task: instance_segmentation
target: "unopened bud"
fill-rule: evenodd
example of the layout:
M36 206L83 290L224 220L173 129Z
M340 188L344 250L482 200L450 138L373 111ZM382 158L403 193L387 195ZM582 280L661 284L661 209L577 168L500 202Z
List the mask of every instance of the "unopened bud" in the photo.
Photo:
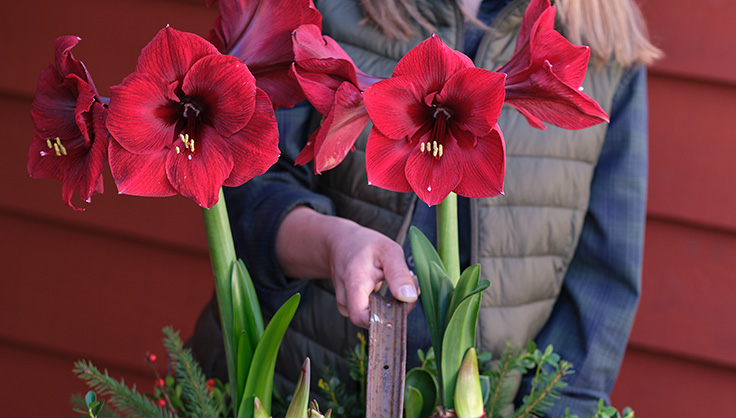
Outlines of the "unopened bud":
M307 357L301 367L301 372L292 400L286 413L285 418L307 418L309 399L310 363L310 359Z
M483 407L483 399L479 376L476 353L474 348L470 348L466 354L459 371L455 391L455 411L457 418L485 418L485 413Z

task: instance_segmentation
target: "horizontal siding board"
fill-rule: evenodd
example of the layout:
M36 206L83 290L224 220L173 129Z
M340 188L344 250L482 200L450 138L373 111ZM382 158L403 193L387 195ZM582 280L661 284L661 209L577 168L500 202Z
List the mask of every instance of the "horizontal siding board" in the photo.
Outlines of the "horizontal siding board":
M70 399L73 394L84 394L89 388L72 373L73 362L81 358L70 354L35 350L33 347L12 345L0 341L0 366L3 372L3 377L0 381L0 399L3 417L33 417L78 418L79 414L73 412ZM132 371L89 357L100 370L108 369L110 376L119 380L123 378L128 385L135 384L140 392L153 392L153 372L148 368ZM143 364L144 352L133 358ZM160 342L153 350L163 353L163 347Z
M667 352L729 366L736 369L736 305L733 300L736 293L736 234L696 228L664 221L650 219L647 223L642 297L638 313L631 336L631 344L662 352Z
M199 313L211 296L213 285L208 258L152 246L98 235L82 231L0 215L0 225L6 245L3 254L3 279L0 285L0 338L59 351L78 353L82 356L94 356L138 368L141 354L159 344L162 326L170 325L181 330L184 337L190 335Z
M88 68L101 94L106 95L109 87L120 83L125 76L133 71L140 51L162 27L168 24L176 29L207 36L218 13L217 7L205 8L205 2L178 1L122 0L78 0L72 1L27 0L20 2L7 2L0 17L0 27L6 40L3 53L5 57L12 57L13 66L7 63L0 68L0 90L27 97L34 94L39 73L53 60L53 41L60 35L78 35L83 40L74 50L75 56L83 61Z
M732 123L736 114L736 88L715 84L695 82L671 77L651 76L649 80L650 92L650 182L648 212L656 216L670 218L726 230L736 231L736 183L736 163L736 143L733 132Z
M76 212L67 207L61 199L61 182L49 179L32 179L28 176L26 167L29 144L33 135L33 129L30 117L30 101L22 99L14 99L0 96L0 122L6 127L4 133L8 139L3 142L3 150L0 154L0 200L0 212L22 214L27 217L45 219L61 224L97 230L141 240L162 243L173 247L186 249L207 255L207 248L201 210L193 201L179 196L164 198L147 198L118 195L108 169L104 174L107 180L104 194L93 196L91 205L81 202L77 196L72 200L79 206L86 208L86 212Z
M698 362L693 362L674 357L664 356L659 353L630 349L626 354L625 360L612 394L612 404L620 408L631 406L635 411L635 416L648 418L693 417L720 417L733 416L733 396L736 391L736 371Z
M729 0L705 0L694 3L688 0L640 0L652 39L657 46L664 50L665 57L654 65L653 71L690 78L716 81L736 85L736 73L733 69L736 65L736 48L732 45L736 35L736 2Z

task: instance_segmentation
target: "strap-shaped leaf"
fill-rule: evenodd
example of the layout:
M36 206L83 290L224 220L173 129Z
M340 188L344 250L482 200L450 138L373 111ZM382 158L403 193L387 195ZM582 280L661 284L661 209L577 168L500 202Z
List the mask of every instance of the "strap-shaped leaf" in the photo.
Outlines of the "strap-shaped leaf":
M405 390L404 403L404 414L405 418L425 418L420 414L422 413L423 397L421 392L415 387L407 385Z
M234 327L235 335L239 335L240 331L245 331L248 335L251 344L254 348L263 333L263 320L256 292L248 271L242 259L238 259L233 265L231 286L232 290L234 322Z
M254 347L250 345L250 340L246 332L241 332L239 335L236 356L236 364L237 376L236 374L238 396L242 399L243 393L245 389L246 378L248 377L254 354Z
M467 268L460 277L458 284L453 294L448 311L448 318L445 323L446 327L450 318L459 304L467 298L473 295L480 293L486 289L491 285L490 281L486 279L480 280L480 274L481 272L480 265L474 265Z
M418 416L422 418L428 418L432 413L437 403L437 382L433 375L425 369L415 368L406 373L405 406L407 409L407 418L409 418L409 413L407 405L410 389L417 390L421 395L422 404Z
M266 410L270 415L274 372L277 354L282 340L287 328L293 317L300 299L300 294L295 294L280 307L268 324L256 348L240 406L238 411L237 418L252 418L254 401L256 395L261 401Z
M458 372L466 351L475 346L476 327L480 304L481 293L477 293L462 301L451 316L443 339L441 365L443 400L445 408L449 409L454 407L454 395Z

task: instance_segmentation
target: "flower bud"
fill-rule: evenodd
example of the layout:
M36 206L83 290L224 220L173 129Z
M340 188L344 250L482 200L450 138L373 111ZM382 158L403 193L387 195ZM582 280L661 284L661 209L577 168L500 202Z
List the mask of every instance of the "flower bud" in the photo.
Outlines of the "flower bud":
M286 413L285 418L307 418L309 394L310 366L310 361L307 357L301 367L301 373L292 400Z
M479 376L476 353L474 348L470 348L466 354L458 374L457 382L455 392L455 411L457 418L485 418L483 399Z
M256 397L255 396L254 403L254 413L253 417L256 418L269 418L269 417L263 405L260 400Z

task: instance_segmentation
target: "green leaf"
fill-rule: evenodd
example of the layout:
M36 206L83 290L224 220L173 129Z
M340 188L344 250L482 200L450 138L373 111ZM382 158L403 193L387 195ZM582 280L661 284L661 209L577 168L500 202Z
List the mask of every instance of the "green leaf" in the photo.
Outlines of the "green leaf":
M246 379L250 370L254 354L254 351L249 338L246 332L241 332L238 340L236 360L236 365L237 375L236 375L238 395L242 398L245 387Z
M277 353L285 332L297 308L300 298L300 294L295 294L280 307L269 323L256 347L241 403L238 410L237 418L253 418L253 400L257 395L266 410L270 414L274 372Z
M88 408L89 408L92 403L96 401L96 393L93 391L88 391L85 396L85 402Z
M233 303L234 325L234 335L238 336L240 332L245 331L248 335L251 347L255 347L263 332L263 322L262 315L256 293L251 278L243 261L239 259L233 263L232 272L231 283Z
M405 414L403 415L407 418L425 418L422 414L423 397L420 391L416 388L412 386L407 385L405 390L404 403L404 408Z
M479 311L481 294L477 293L461 302L450 318L443 340L440 372L442 384L443 400L445 408L453 408L454 404L453 400L458 372L467 351L475 345L476 325Z
M419 417L426 418L431 415L437 403L437 381L428 370L416 368L407 372L405 379L405 393L409 392L410 388L420 391L422 403Z
M462 274L454 291L448 312L448 318L444 323L446 327L449 319L462 301L468 297L481 292L490 286L490 281L484 279L479 285L480 277L480 265L476 264L467 268Z

